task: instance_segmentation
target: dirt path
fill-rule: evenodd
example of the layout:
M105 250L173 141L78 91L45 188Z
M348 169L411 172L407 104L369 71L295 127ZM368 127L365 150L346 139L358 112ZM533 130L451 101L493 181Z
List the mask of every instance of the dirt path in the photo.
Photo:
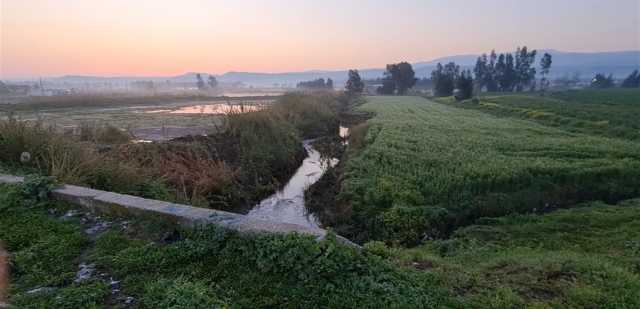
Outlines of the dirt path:
M9 279L8 253L3 249L2 244L0 244L0 308L5 308L8 295Z

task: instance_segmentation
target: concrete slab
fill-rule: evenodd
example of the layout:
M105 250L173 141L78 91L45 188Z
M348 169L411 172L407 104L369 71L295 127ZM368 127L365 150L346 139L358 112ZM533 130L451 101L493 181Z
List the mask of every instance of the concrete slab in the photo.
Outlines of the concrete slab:
M239 231L241 233L295 233L312 236L319 240L324 239L329 234L326 230L307 227L296 224L277 222L258 219L239 214L179 204L104 191L84 187L69 185L65 185L52 191L53 198L71 203L86 208L90 211L106 215L123 217L160 218L187 228L210 224L214 224L221 227ZM25 181L22 177L0 174L0 183L16 184ZM338 241L351 246L360 247L343 237L337 236Z
M0 174L0 183L14 184L21 183L24 181L24 177L14 176L12 175Z

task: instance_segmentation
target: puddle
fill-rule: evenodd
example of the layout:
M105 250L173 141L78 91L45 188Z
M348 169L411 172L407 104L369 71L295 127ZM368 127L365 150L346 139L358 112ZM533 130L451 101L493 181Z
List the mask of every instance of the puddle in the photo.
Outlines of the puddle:
M312 140L305 140L304 145L308 155L304 160L302 164L282 190L263 200L247 214L249 216L261 219L278 222L292 223L312 228L320 228L319 220L312 214L308 213L305 207L304 194L305 190L311 185L320 179L329 166L335 166L339 160L334 158L329 160L322 159L320 153L311 146Z

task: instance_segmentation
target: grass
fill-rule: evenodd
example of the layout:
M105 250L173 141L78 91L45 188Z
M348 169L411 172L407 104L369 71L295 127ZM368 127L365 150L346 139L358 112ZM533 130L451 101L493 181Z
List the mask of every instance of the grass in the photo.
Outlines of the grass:
M72 282L80 262L95 263L99 272L120 281L122 294L135 297L136 308L208 308L317 307L340 308L368 307L417 308L637 308L640 297L640 200L629 200L616 205L593 202L541 215L529 214L482 220L476 224L459 230L449 239L427 241L424 245L409 249L389 247L379 242L367 243L361 252L338 244L332 240L318 242L308 237L293 235L260 235L246 236L212 227L193 231L181 230L159 222L129 220L126 226L112 220L111 228L94 238L85 235L82 220L62 216L71 206L50 202L37 202L25 195L25 187L0 185L0 239L12 254L12 274L10 302L19 308L109 308L117 305L110 296L111 288L98 276L81 283ZM37 287L54 288L42 293L26 293Z
M193 231L181 231L175 241L163 241L163 236L173 232L170 226L163 226L150 222L132 222L125 228L115 222L112 229L101 234L94 241L85 235L80 219L61 219L68 206L49 202L34 203L23 195L22 188L14 186L0 186L0 213L0 239L12 254L12 286L10 302L20 308L100 308L110 306L110 288L98 277L82 283L73 283L74 276L81 261L95 263L100 271L122 281L121 288L124 294L135 297L137 308L204 308L227 307L242 308L271 307L436 307L456 304L439 285L438 279L432 274L419 273L399 267L374 255L362 254L353 248L345 247L332 240L318 242L311 237L295 235L263 235L243 236L233 232L212 227ZM37 287L55 288L47 293L26 293Z
M14 172L37 173L55 177L59 182L88 186L99 189L148 197L161 198L165 196L166 189L160 181L151 178L149 173L125 161L120 161L97 149L93 144L80 141L68 136L60 134L38 124L34 125L12 119L0 122L0 149L4 150L0 154L0 161L4 168ZM121 140L122 136L116 129L117 134L106 135L106 137L117 137ZM99 136L105 138L102 133L98 135L87 135L88 137Z
M77 260L80 255L89 245L89 239L83 232L78 222L68 221L64 222L51 218L43 204L34 201L24 196L22 188L14 186L0 186L0 241L4 242L6 248L11 254L11 282L10 299L12 304L20 308L87 308L99 304L109 291L105 285L92 282L85 284L72 284L77 268ZM31 296L25 292L39 287L61 287L52 295L41 296L37 295ZM47 206L61 206L52 204Z
M499 118L477 111L467 110L436 103L417 97L372 97L361 109L377 114L368 123L364 149L347 161L340 199L351 207L351 216L336 226L338 231L360 241L376 239L412 245L424 238L445 236L457 227L471 224L479 217L497 217L516 212L544 211L590 200L605 200L610 202L638 196L640 188L640 144L623 140L573 133L522 120Z
M426 245L411 249L388 249L380 248L399 263L432 272L440 273L449 285L449 289L456 291L469 307L492 308L633 308L640 306L640 200L630 200L616 205L609 205L599 202L593 202L543 215L513 215L496 219L486 219L475 225L458 230L450 239L430 242Z
M455 105L461 107L480 110L498 116L516 117L538 122L542 124L557 127L567 131L627 139L636 141L640 140L640 124L637 120L637 115L640 115L640 89L617 89L597 90L591 89L557 92L545 97L537 95L484 95L478 98L478 102L474 103L470 100ZM454 99L444 98L437 101L454 104Z

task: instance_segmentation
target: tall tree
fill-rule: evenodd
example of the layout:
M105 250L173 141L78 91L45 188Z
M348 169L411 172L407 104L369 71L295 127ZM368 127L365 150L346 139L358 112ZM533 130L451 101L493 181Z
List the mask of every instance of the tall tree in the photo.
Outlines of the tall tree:
M516 51L515 58L516 82L516 91L522 91L527 87L531 85L535 78L536 71L535 67L532 67L535 61L535 57L537 52L536 50L529 52L526 46L520 48L518 47Z
M439 62L436 67L436 70L432 71L432 79L434 86L434 96L451 96L455 87L455 82L459 76L460 67L453 62L450 62L443 67Z
M545 53L541 59L540 62L540 75L541 73L540 87L542 91L546 90L549 86L549 82L547 78L548 73L549 74L552 63L552 57L549 53Z
M391 79L395 83L395 87L398 95L402 95L406 94L406 91L414 86L417 80L415 77L415 73L410 63L404 62L396 64L388 64L386 68L385 76Z
M334 89L334 84L332 79L331 78L327 78L325 86L327 89L332 90Z
M515 69L514 62L514 58L512 54L508 53L506 54L500 54L496 63L495 68L495 76L498 86L498 90L502 92L512 92L517 81L517 73Z
M605 76L604 74L599 73L592 79L591 83L591 87L596 88L602 88L602 89L606 88L610 88L614 86L613 76L610 74L609 76Z
M206 87L204 82L200 73L198 73L197 75L196 73L197 82L197 86L199 90L204 90Z
M633 88L640 87L640 72L637 70L635 70L622 82L621 87L628 88Z
M345 86L346 92L349 96L356 96L362 94L364 89L364 84L359 74L358 70L349 70L348 75L348 79Z
M382 80L382 86L379 86L376 90L377 93L381 95L392 95L395 93L396 89L396 84L390 76L385 76Z
M481 56L477 58L476 64L474 68L475 80L477 89L480 91L486 86L486 82L490 73L487 66L488 66L487 62L488 62L486 54L482 54Z
M463 100L471 98L473 94L474 82L470 71L462 71L456 81L456 87L457 91L456 98L458 100Z
M489 57L489 61L487 65L487 72L485 80L486 87L488 92L494 92L498 91L498 85L496 75L496 71L495 67L497 59L497 55L495 51L496 50L492 50L490 55Z
M218 82L215 76L209 75L207 83L208 83L208 85L211 89L215 89L218 85Z

